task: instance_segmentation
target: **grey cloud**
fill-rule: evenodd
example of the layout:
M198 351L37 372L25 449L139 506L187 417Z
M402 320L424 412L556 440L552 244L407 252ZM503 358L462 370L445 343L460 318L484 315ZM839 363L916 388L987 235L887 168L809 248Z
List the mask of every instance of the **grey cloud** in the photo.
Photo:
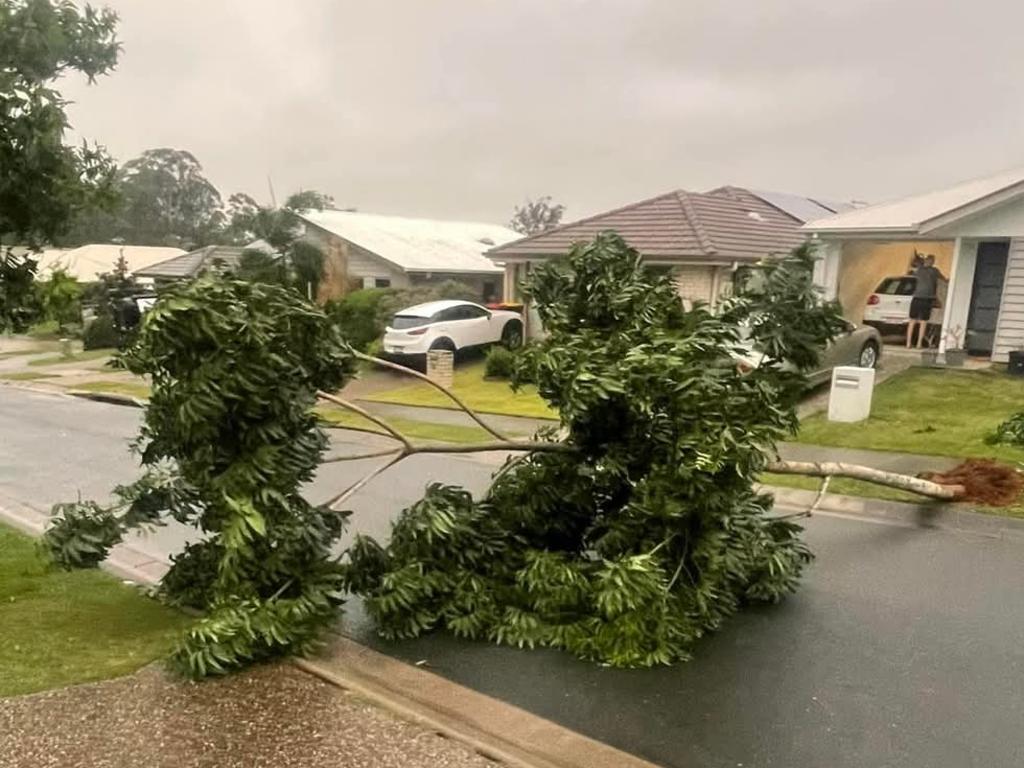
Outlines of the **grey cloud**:
M770 0L744 2L473 0L362 2L239 0L122 0L110 3L121 13L125 53L118 72L92 87L68 83L76 132L105 143L122 160L150 146L176 146L193 150L224 194L243 189L265 200L269 173L279 194L304 186L329 190L339 202L371 211L503 221L521 198L552 193L575 217L677 187L699 189L729 183L839 197L886 198L1021 164L1023 54L1016 40L1024 9L1013 2L854 1L842 3Z

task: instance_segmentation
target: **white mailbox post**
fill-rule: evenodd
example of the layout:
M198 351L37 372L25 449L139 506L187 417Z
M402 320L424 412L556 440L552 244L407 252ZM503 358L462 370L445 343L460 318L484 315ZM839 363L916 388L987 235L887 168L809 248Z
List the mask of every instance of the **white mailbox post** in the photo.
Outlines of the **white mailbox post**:
M848 422L856 422L866 419L870 416L871 403L876 371L872 368L863 368L847 366L833 368L828 413L829 421Z

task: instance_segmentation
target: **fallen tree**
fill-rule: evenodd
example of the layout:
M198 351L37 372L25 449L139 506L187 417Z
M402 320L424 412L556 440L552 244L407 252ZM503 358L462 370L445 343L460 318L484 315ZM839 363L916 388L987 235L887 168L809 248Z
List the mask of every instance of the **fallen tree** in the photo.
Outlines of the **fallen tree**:
M361 358L392 368L394 364L355 353L324 314L287 289L210 277L169 290L147 317L137 340L121 359L130 370L151 376L152 393L138 447L146 471L138 482L117 489L112 506L86 502L59 505L44 541L55 561L66 567L95 566L129 529L174 519L202 530L204 536L178 554L158 590L166 599L201 612L172 657L178 670L195 677L221 673L276 655L309 652L335 619L345 589L361 594L384 636L408 638L436 628L500 643L557 647L616 666L640 666L686 659L696 640L749 601L776 601L794 589L810 555L795 521L770 514L772 499L754 486L766 470L824 477L815 507L833 475L857 478L946 500L958 489L859 466L778 462L774 445L796 430L795 403L821 346L842 326L834 307L820 303L810 282L811 255L805 250L759 268L756 279L714 314L701 307L684 312L668 278L651 275L621 238L606 233L557 262L536 269L527 285L550 335L520 356L517 376L537 383L539 394L558 410L562 424L529 440L510 440L446 388L436 385L494 438L472 446L418 446L388 421L337 395ZM481 498L439 482L397 519L386 547L359 535L343 561L332 552L346 518L345 503L375 477L411 454L492 451L513 452ZM396 442L395 448L324 459L328 439L311 411L317 398L359 413ZM378 466L320 506L310 505L299 492L320 463L380 458ZM738 371L735 354L750 343L765 351L763 364L751 371Z

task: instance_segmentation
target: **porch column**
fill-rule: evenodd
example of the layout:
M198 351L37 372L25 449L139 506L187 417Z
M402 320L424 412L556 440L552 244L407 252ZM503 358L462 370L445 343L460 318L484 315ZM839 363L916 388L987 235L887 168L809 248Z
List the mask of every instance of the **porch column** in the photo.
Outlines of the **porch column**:
M952 330L958 330L960 344L963 345L975 263L974 253L969 250L977 247L975 241L966 241L958 236L954 242L952 261L944 306L938 351L941 362L945 362L944 356L947 346L947 334Z
M813 279L816 285L822 289L825 300L831 301L838 297L838 282L842 252L842 242L825 240L818 243L816 250L817 260L815 264Z

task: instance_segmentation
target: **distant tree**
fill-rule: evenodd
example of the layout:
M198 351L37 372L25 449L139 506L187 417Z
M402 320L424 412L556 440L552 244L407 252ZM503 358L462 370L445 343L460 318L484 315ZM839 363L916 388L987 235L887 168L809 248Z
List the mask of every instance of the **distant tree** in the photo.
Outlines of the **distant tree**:
M545 196L534 200L528 200L523 206L516 206L514 213L509 225L514 230L525 235L533 235L553 228L559 225L566 208L560 204L551 204L551 196Z
M228 200L227 209L228 224L225 233L226 239L230 244L245 245L257 239L256 229L257 225L256 220L260 210L260 206L255 199L246 193L239 192L231 195Z
M0 330L21 329L27 320L26 304L32 300L36 260L30 255L65 232L78 211L111 203L114 165L101 147L84 144L77 148L64 144L64 132L68 127L63 98L50 84L71 72L81 72L91 81L115 68L120 48L116 38L117 15L111 11L54 0L0 0L0 227ZM15 243L29 247L27 252L13 250Z
M119 172L119 180L124 200L122 212L125 239L133 244L150 245L174 245L188 249L196 248L219 241L226 223L221 195L216 188L204 175L200 162L189 151L166 148L149 149L124 165Z
M284 203L283 208L293 211L312 210L323 210L333 208L335 203L331 195L319 192L315 190L304 190L295 193L289 196Z

